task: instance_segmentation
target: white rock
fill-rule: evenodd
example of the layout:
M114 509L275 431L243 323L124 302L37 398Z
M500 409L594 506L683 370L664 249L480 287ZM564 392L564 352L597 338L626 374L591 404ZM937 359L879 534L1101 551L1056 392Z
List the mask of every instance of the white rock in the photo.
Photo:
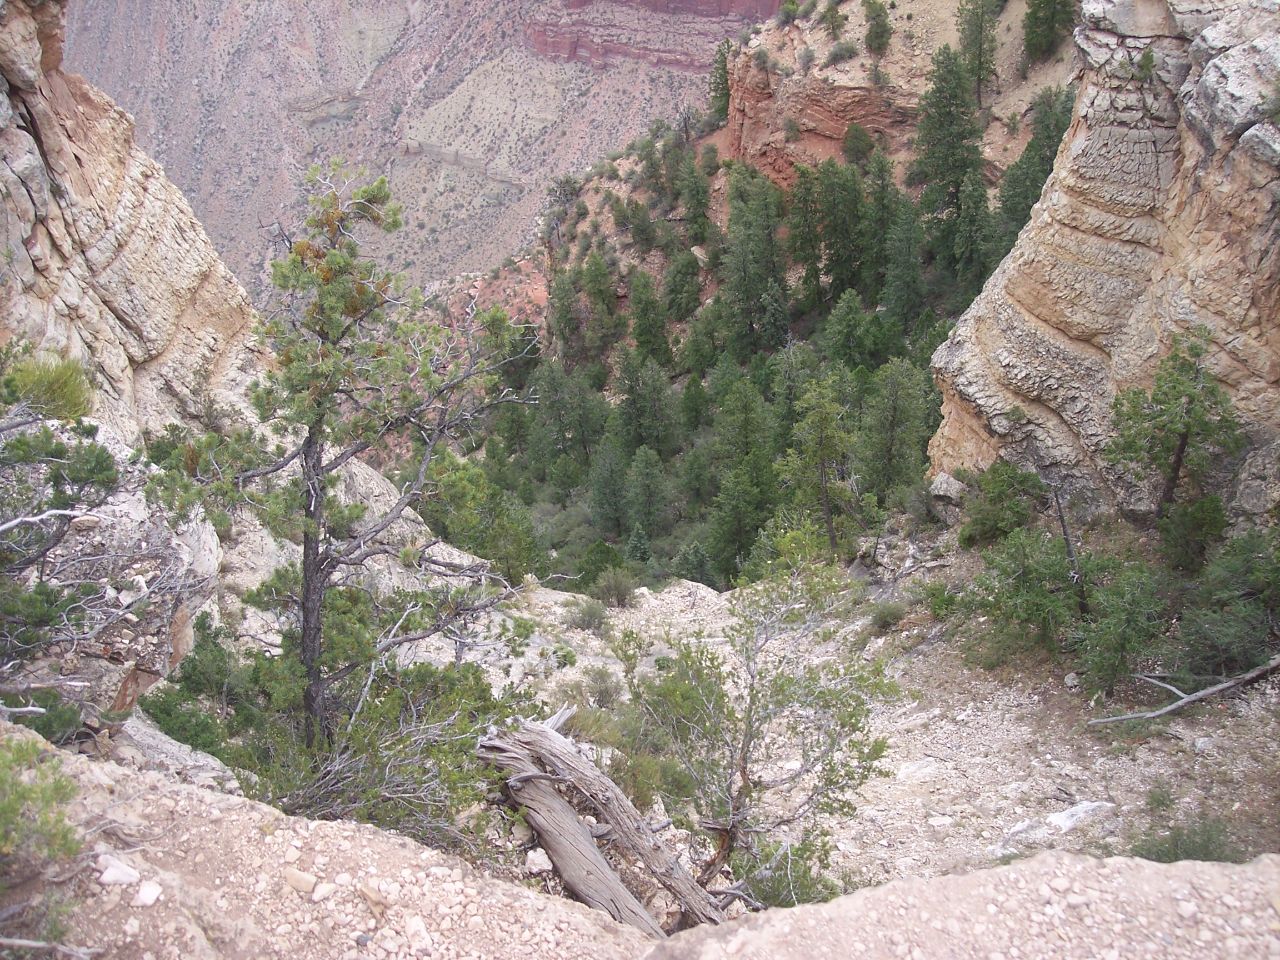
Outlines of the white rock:
M534 875L540 875L552 872L553 865L547 853L541 847L535 847L527 853L525 867L527 872Z
M317 883L317 878L313 875L303 872L288 866L284 871L284 877L288 885L300 894L311 894Z
M149 907L155 904L162 894L163 890L160 884L152 880L142 882L132 902L132 906L139 907Z
M98 879L99 883L105 886L120 886L131 885L139 882L141 876L137 870L115 857L105 853L97 859L97 867L101 872Z
M1067 833L1087 822L1114 811L1115 804L1103 801L1083 801L1063 811L1051 815L1046 818L1046 822L1063 834Z

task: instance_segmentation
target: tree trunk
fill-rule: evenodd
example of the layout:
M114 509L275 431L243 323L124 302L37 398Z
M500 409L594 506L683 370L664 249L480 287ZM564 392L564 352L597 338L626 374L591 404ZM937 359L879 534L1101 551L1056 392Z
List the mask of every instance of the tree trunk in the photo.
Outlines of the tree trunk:
M1182 470L1189 439L1189 428L1184 428L1179 437L1172 461L1157 506L1156 515L1157 519L1163 518L1168 507L1173 501L1177 486Z
M838 549L838 545L833 516L829 487L829 480L826 462L822 461L819 466L819 481L823 515L830 548L834 556Z
M653 876L676 900L689 923L721 923L725 916L711 897L680 864L676 855L657 841L650 826L618 787L555 729L567 719L571 712L562 711L545 724L522 721L515 729L485 738L479 748L480 756L502 769L515 774L514 779L524 792L519 795L520 803L526 803L528 787L521 778L546 772L574 787L590 802L600 820L612 827L612 838L640 860ZM555 859L546 837L538 831L548 852ZM570 879L555 861L568 885Z
M303 444L301 462L305 498L302 561L300 655L306 678L303 700L305 713L305 739L308 749L315 745L317 734L324 735L327 728L324 705L324 690L320 662L323 650L322 611L326 577L320 549L325 513L325 493L322 466L323 451L318 427L313 426Z
M1083 574L1080 568L1078 555L1068 529L1065 514L1058 491L1055 487L1053 494L1067 557L1071 567L1071 576L1077 597L1078 610L1081 617L1088 619L1091 615L1091 609L1088 601L1087 590Z

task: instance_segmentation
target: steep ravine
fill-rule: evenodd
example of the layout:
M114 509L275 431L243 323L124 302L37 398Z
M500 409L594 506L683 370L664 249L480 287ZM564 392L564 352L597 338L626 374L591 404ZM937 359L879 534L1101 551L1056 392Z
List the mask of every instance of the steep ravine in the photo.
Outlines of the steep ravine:
M1239 473L1234 496L1237 509L1261 515L1280 502L1280 126L1264 118L1264 107L1280 86L1280 10L1274 3L1086 0L1076 39L1084 64L1075 116L1040 202L1014 248L933 359L944 398L943 423L930 448L935 469L982 468L1001 455L1073 487L1120 498L1126 507L1144 506L1100 456L1110 433L1112 399L1125 387L1146 384L1174 335L1204 324L1211 334L1210 370L1225 384L1255 446ZM1145 77L1141 58L1150 50L1154 69Z

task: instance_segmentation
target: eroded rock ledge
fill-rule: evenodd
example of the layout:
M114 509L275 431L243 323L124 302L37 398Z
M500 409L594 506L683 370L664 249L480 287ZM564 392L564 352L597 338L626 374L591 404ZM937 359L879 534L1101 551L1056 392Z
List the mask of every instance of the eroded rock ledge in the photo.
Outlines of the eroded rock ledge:
M230 399L253 359L248 339L254 315L244 290L221 262L183 195L135 142L133 119L81 78L61 71L66 0L0 0L0 250L5 256L0 268L0 342L21 337L48 351L84 360L100 388L97 415L121 437L136 439L139 432Z
M1239 512L1262 513L1280 503L1280 132L1263 110L1280 82L1280 5L1274 0L1085 0L1076 39L1084 63L1075 115L1046 188L1017 244L932 360L944 396L943 422L929 449L935 470L981 469L1001 455L1078 491L1092 491L1134 510L1149 506L1148 493L1131 491L1100 454L1111 432L1111 402L1120 389L1147 383L1174 335L1201 323L1212 331L1211 369L1227 388L1255 443L1239 473L1233 500ZM1148 77L1141 61L1149 50L1155 63Z

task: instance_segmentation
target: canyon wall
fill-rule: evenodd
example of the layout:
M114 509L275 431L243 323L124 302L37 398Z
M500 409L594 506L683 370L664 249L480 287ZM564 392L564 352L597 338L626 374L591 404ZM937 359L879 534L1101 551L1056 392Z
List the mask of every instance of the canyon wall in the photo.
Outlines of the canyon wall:
M140 431L198 411L207 404L227 401L247 379L246 366L254 359L247 338L254 316L245 293L218 257L184 197L137 144L132 119L86 81L62 70L64 2L9 1L0 3L0 244L5 256L0 287L0 343L19 338L47 351L84 360L99 389L96 414L123 439L136 442Z
M1280 502L1280 128L1265 114L1280 85L1280 6L1273 0L1086 0L1076 40L1084 64L1075 114L1042 197L1019 241L932 360L944 400L942 425L930 448L935 470L980 469L1003 456L1069 487L1138 511L1149 508L1151 491L1135 490L1101 455L1112 430L1111 405L1118 390L1147 383L1174 336L1203 324L1211 333L1210 370L1226 387L1253 440L1253 452L1239 470L1233 497L1238 511L1262 514Z

